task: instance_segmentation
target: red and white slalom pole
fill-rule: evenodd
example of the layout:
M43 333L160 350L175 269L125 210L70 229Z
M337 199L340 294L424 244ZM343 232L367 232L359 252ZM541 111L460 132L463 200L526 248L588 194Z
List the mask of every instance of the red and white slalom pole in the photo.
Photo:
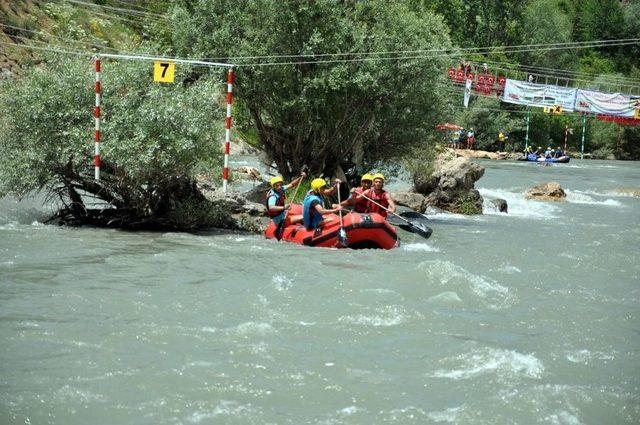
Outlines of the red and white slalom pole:
M227 105L225 129L224 163L223 174L223 192L227 194L227 186L229 173L228 164L228 160L230 149L230 140L232 116L231 114L232 110L233 96L232 87L233 89L234 74L233 69L229 69L227 76Z
M95 62L95 108L94 112L95 122L94 144L95 148L94 155L94 176L95 180L100 180L100 142L101 138L100 125L101 111L100 107L101 99L101 84L100 80L101 72L101 59L97 56L94 58Z

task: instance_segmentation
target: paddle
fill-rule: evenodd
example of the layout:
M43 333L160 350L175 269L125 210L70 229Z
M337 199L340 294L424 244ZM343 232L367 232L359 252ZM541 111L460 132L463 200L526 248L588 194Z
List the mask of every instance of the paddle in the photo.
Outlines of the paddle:
M411 221L402 216L391 211L387 208L370 198L363 194L358 195L361 196L390 213L404 222L409 226L406 230L418 234L426 239L430 237L432 233L432 229L423 223L415 221Z
M278 241L280 241L283 235L286 220L289 214L290 210L287 210L283 219L278 225L274 233L274 235ZM304 176L303 178L297 185L292 198L292 202L295 200L298 192L298 190L304 180ZM306 166L304 166L302 171L303 173Z
M340 228L339 227L338 237L338 241L343 247L347 247L348 246L348 242L346 232L343 226L343 217L342 210L339 210ZM339 205L341 202L340 187L340 183L338 183L337 193L338 203Z

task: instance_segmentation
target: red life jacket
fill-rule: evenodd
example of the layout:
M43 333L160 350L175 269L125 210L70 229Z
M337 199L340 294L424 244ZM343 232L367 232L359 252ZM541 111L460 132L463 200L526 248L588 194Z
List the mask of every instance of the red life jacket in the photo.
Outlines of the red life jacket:
M277 192L271 189L267 192L265 199L265 204L267 213L270 218L272 218L282 213L282 211L276 212L271 212L269 204L269 197L276 196L276 201L275 206L285 206L285 191L283 190Z
M369 192L368 196L370 199L387 208L389 207L388 199L388 195L386 191L382 190L378 194L373 188ZM377 213L386 218L387 216L387 211L379 206L372 202L368 202L369 213Z
M354 207L354 211L358 213L365 213L369 212L369 202L368 200L364 198L358 199L357 197L363 193L364 191L362 187L357 187L359 188L356 188L353 195L356 200Z

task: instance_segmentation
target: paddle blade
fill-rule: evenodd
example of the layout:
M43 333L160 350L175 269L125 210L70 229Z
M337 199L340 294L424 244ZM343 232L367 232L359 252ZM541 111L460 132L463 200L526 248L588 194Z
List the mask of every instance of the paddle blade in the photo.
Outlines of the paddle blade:
M347 235L345 229L341 227L339 230L338 235L338 241L340 245L344 247L348 247L348 242Z
M279 242L282 238L285 226L285 220L282 220L278 225L274 233L274 235Z
M406 211L399 214L400 216L405 218L409 220L418 221L428 221L427 217L423 214L413 211Z
M411 231L418 234L424 238L427 239L431 236L432 232L432 229L422 223L417 223L409 222L410 231Z

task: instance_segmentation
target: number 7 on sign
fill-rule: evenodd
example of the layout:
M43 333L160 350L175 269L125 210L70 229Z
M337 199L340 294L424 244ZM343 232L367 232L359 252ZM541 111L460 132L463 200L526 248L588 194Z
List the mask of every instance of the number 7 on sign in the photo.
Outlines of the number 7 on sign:
M154 64L154 82L169 83L174 83L175 63L171 62L157 61Z

